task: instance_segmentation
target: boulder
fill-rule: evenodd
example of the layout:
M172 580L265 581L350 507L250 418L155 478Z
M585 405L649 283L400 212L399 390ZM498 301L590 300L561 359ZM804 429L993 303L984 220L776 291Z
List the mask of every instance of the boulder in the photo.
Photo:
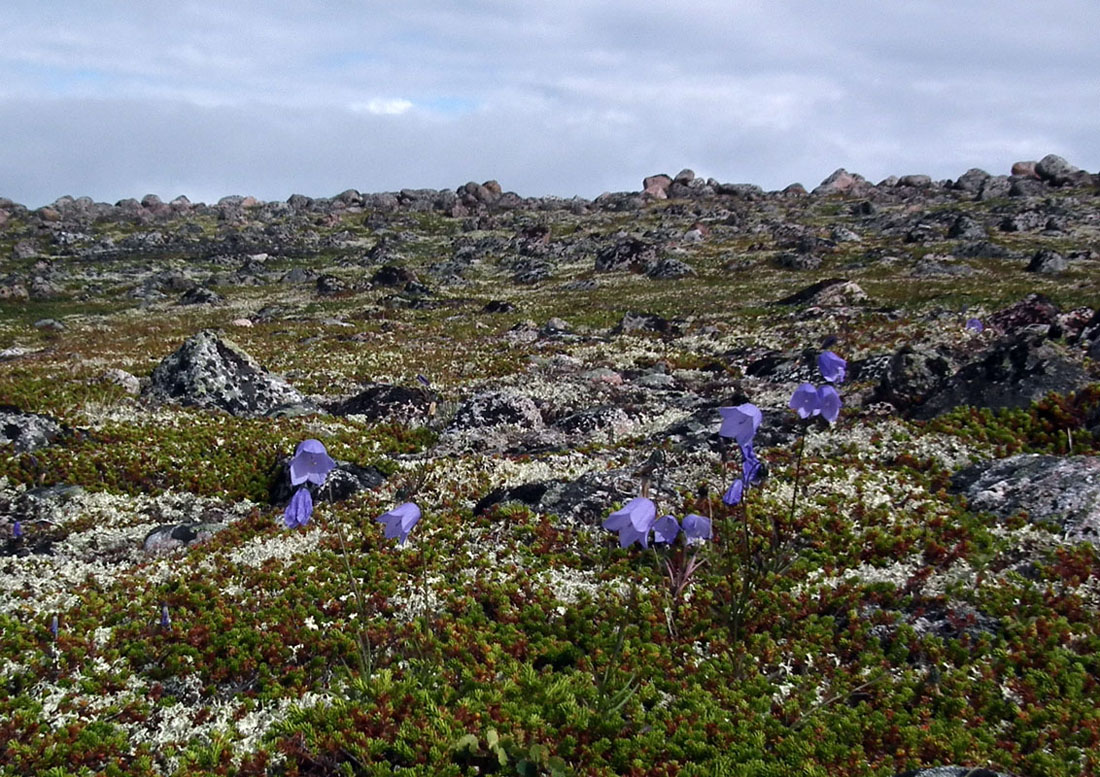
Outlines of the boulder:
M252 417L268 415L287 406L305 404L305 398L281 378L270 374L231 341L210 330L203 330L185 341L178 350L166 357L152 372L150 384L145 393L153 398L175 402L183 405L223 410L235 416Z
M8 446L17 453L29 452L50 445L58 439L72 433L58 421L45 415L24 412L12 405L0 405L0 451Z
M607 246L597 252L595 259L595 270L599 272L614 272L619 271L648 272L658 264L658 251L656 245L644 241L634 237L621 237L613 245Z
M1080 169L1070 164L1062 157L1052 154L1047 154L1035 166L1035 174L1041 179L1057 186L1073 183Z
M1065 541L1069 543L1090 542L1100 548L1100 456L1061 456L1022 454L1002 459L979 463L963 469L952 478L952 490L965 496L972 509L992 513L1003 519L1024 512L1031 523L1053 523L1062 530Z
M1051 249L1040 249L1033 256L1027 268L1028 272L1047 274L1054 274L1062 272L1066 270L1069 265L1063 255Z
M489 391L475 395L463 403L458 409L448 428L452 431L506 425L530 429L539 428L544 425L541 413L533 400L526 396L510 391Z
M394 420L403 423L426 420L434 401L432 393L423 388L379 383L366 386L361 392L341 402L326 407L335 416L360 415L374 421Z

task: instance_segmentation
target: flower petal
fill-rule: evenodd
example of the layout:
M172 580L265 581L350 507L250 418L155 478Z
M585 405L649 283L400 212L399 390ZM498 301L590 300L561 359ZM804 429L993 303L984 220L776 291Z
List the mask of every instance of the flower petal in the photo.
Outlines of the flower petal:
M722 436L732 438L740 445L745 445L751 441L762 421L762 413L756 406L750 403L744 403L734 407L722 407L718 409L723 421L718 433Z
M797 387L790 400L789 407L797 412L800 418L805 419L816 415L821 412L819 394L817 388L811 384L805 383Z
M826 385L818 389L820 410L823 417L830 423L834 423L838 417L842 403L839 395L835 388L831 385Z
M846 374L846 367L847 361L832 351L825 351L818 355L818 364L819 370L826 381L832 383L840 383L844 381Z
M671 515L666 515L656 520L653 526L654 536L655 542L668 544L672 544L681 531L680 526L675 517Z

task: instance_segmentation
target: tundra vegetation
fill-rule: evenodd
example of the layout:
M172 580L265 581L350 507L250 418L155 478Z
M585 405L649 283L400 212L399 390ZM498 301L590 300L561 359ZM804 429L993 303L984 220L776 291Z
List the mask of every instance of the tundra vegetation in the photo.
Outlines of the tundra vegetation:
M956 765L1030 777L1100 774L1100 369L1100 201L1095 177L1051 165L1009 178L969 172L956 182L839 178L812 195L706 182L687 174L593 201L518 198L495 185L267 203L236 197L211 205L148 198L106 206L67 197L38 211L0 202L0 775L706 775L858 777Z

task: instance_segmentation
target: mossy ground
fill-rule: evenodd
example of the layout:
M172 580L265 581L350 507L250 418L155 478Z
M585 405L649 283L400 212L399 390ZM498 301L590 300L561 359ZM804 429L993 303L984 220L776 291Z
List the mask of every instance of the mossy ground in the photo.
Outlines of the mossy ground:
M0 774L410 774L863 776L947 763L989 766L1033 777L1067 777L1100 772L1100 562L1091 546L1063 547L1048 529L974 513L946 490L952 469L967 461L1022 452L1099 454L1100 446L1081 426L1100 398L1096 388L1010 413L963 409L926 424L907 423L863 408L846 409L835 429L810 437L796 510L790 508L796 462L794 444L757 451L772 467L768 484L752 493L748 515L687 490L662 510L714 512L717 538L674 623L655 552L624 551L604 532L509 507L474 516L472 504L522 472L640 464L650 453L642 437L592 443L580 458L566 454L430 457L435 431L322 416L250 421L186 408L152 407L97 379L112 366L143 375L197 329L220 326L258 361L310 395L341 397L368 381L413 382L425 374L446 403L503 379L522 386L537 359L573 355L592 367L643 368L663 360L671 369L740 375L733 353L815 347L831 333L848 359L884 354L909 341L964 343L962 304L987 314L1038 290L1067 309L1095 302L1096 267L1085 263L1057 279L1025 273L1021 265L976 259L974 277L915 279L907 271L925 247L880 244L846 247L813 273L774 269L774 245L730 235L688 251L697 276L664 283L629 274L603 275L592 292L564 286L592 272L569 269L536 286L514 287L489 263L430 309L389 306L381 289L320 299L307 287L220 288L228 304L188 309L164 302L139 310L124 298L1 303L0 348L20 346L34 353L0 364L0 403L51 415L78 432L45 450L2 456L5 496L40 485L79 484L92 496L56 523L28 527L55 537L139 530L158 521L152 507L113 517L93 501L192 494L246 507L209 541L167 558L149 559L134 551L70 584L68 605L51 612L17 586L0 615ZM308 528L288 532L267 496L278 465L303 437L321 437L333 456L393 473L380 490L319 508ZM792 564L757 585L736 637L725 621L739 582L721 563L748 524L754 542L765 542L773 520L799 550ZM837 274L859 282L873 302L851 317L808 317L770 302ZM560 217L553 235L691 224L692 214L658 203L640 216ZM375 518L415 481L424 517L403 549L384 539ZM457 221L413 214L397 226L429 237L407 256L413 267L447 259ZM684 320L685 338L607 335L628 309ZM568 320L584 341L527 343L502 337L515 323L552 317ZM708 452L685 452L711 490L721 492L729 475ZM822 225L861 226L845 205L827 201L816 215ZM244 329L229 323L272 303L286 308L282 317ZM356 279L363 271L321 256L292 262ZM939 618L953 629L918 632L897 613ZM1011 562L1028 543L1041 560L1022 576ZM906 260L889 268L860 258L887 247ZM370 676L363 673L356 644L363 632L372 648ZM482 314L490 299L511 300L515 314ZM66 324L60 333L37 330L32 322L49 316ZM976 611L999 627L972 628ZM26 560L3 557L5 576ZM348 568L365 596L356 602ZM158 624L165 604L172 626Z

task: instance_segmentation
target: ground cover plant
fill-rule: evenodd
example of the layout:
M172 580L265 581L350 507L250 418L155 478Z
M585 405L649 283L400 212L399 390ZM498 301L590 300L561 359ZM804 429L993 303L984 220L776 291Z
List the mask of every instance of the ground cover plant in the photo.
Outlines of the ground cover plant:
M248 204L108 206L66 198L36 212L0 199L0 773L104 775L896 775L946 764L1026 777L1066 777L1100 772L1100 315L1100 201L1095 176L967 179L911 186L890 182L772 193L683 175L678 197L612 193L594 201L520 198L487 186L486 202L424 191Z

